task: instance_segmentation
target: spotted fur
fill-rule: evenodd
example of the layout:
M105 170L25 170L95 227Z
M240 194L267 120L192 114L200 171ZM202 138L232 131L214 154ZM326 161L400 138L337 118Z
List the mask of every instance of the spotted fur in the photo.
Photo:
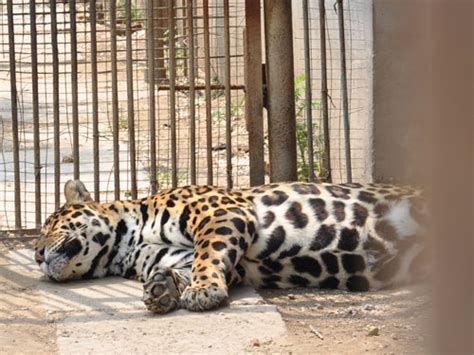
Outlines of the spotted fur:
M166 190L150 197L132 201L116 201L104 204L94 203L81 181L69 181L65 188L67 203L47 219L37 243L35 257L44 273L56 281L117 275L144 281L144 300L148 309L163 314L181 306L191 310L204 310L217 307L227 300L229 286L242 283L264 288L288 288L297 286L346 289L352 291L364 291L383 288L409 281L420 275L419 261L427 253L423 239L425 232L426 208L420 192L411 188L380 184L323 184L293 183L265 185L257 188L237 190L205 186L190 186Z

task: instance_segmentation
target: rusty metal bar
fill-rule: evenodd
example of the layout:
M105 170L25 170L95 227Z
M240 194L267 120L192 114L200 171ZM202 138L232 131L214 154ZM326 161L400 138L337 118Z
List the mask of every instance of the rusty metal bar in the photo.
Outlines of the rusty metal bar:
M260 0L245 0L245 25L246 29L244 38L245 42L245 78L246 94L245 101L247 130L249 137L249 154L250 186L262 185L265 181L264 158L264 137L263 114L263 89L261 33L261 25Z
M320 46L321 68L321 96L323 120L324 150L324 156L323 161L325 180L329 182L332 182L331 161L330 146L329 123L328 98L327 79L327 66L326 43L326 19L325 0L319 0L320 35Z
M98 100L98 79L97 56L97 32L96 23L97 19L96 4L96 0L89 0L89 8L90 14L89 14L91 33L91 58L90 56L91 64L92 97L92 113L93 135L93 149L94 191L94 198L98 203L100 200L100 169L99 162L100 164L99 155L99 123Z
M175 40L175 32L174 9L174 0L168 0L168 27L169 31L168 36L169 64L168 69L169 73L170 93L170 118L171 140L171 156L172 172L171 177L172 183L172 187L177 187L177 149L176 126L176 94L175 90L176 78L176 63Z
M174 85L175 92L176 91L187 91L191 90L191 85ZM212 90L225 90L226 86L221 84L210 84L209 87ZM230 89L233 90L245 90L247 86L243 85L230 85ZM162 84L161 85L157 85L157 90L160 91L165 91L170 90L170 85L166 85ZM207 86L205 85L195 85L193 86L194 90L206 90Z
M18 124L18 109L17 102L18 96L16 82L15 44L14 24L13 7L13 0L7 0L8 24L9 50L10 89L11 97L12 128L14 171L14 189L15 211L15 228L21 229L22 225L21 218L21 203L20 170L19 147Z
M347 79L346 53L345 34L343 0L337 0L337 7L339 30L340 51L341 71L341 86L342 92L343 114L343 124L345 136L345 150L346 172L346 178L347 182L352 182L352 167L351 156L350 133L349 110L348 90Z
M114 193L115 199L120 199L120 169L119 140L119 118L118 95L117 65L117 51L116 6L116 0L110 0L109 12L110 20L111 53L111 64L112 86L112 112L113 134L113 150L114 172Z
M135 130L134 104L133 85L133 70L132 63L133 59L132 52L132 0L126 0L125 4L126 8L126 53L127 87L127 96L128 130L129 144L130 164L131 186L131 195L132 199L136 199L138 194L137 187L136 153Z
M30 12L30 30L31 52L32 87L33 120L34 152L34 167L35 189L35 223L36 227L40 227L42 222L41 217L41 169L40 152L39 109L38 82L38 69L37 46L36 12L35 0L30 0L29 6Z
M232 121L231 112L231 74L230 51L230 34L229 27L230 29L229 10L229 0L224 0L224 23L225 65L224 77L225 85L225 104L226 126L226 167L227 187L231 188L233 187L232 174L232 152L231 119Z
M194 30L194 25L193 14L194 10L193 5L193 0L187 0L187 13L188 35L188 58L189 62L188 67L189 93L189 108L190 130L190 150L191 158L190 162L191 184L196 184L196 129L195 94L195 75Z
M291 0L264 0L266 57L269 129L269 143L271 178L272 182L297 180L296 128L296 120L294 94L294 72L293 49L292 15Z
M204 41L205 63L205 90L206 112L206 139L207 162L207 185L213 185L213 170L212 147L212 116L211 83L210 44L209 21L209 11L208 0L203 0L203 11L204 33Z
M150 140L150 185L152 194L156 193L158 185L157 180L156 153L156 124L155 120L156 116L155 107L155 62L154 58L155 48L154 37L153 2L148 0L147 11L147 28L148 66L147 76L148 74L149 100L149 118Z
M307 135L307 147L309 175L308 178L310 182L315 182L313 140L313 129L312 106L311 76L311 62L310 53L311 49L310 44L309 31L308 0L303 0L303 8L304 54L305 78L305 109L306 113Z
M79 179L80 175L79 139L79 123L78 100L78 77L77 54L77 34L76 11L76 0L69 0L70 14L70 19L71 63L71 83L72 107L73 141L73 155L74 175L74 179Z
M59 89L59 63L58 40L57 36L58 32L57 27L57 21L56 0L50 0L51 22L51 31L52 53L53 75L53 120L54 132L53 136L54 152L54 187L55 209L58 209L60 205L60 178L61 174L60 161L60 134Z

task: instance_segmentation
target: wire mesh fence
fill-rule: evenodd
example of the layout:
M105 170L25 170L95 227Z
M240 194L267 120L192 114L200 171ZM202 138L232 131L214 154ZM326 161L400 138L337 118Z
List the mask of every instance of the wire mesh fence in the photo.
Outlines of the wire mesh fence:
M59 206L62 200L61 188L67 180L80 178L88 187L97 201L140 197L164 188L189 184L210 184L224 186L249 186L251 168L260 175L268 174L268 132L266 127L260 142L257 127L247 116L262 110L262 85L256 80L264 55L256 56L246 52L246 46L254 49L261 45L260 35L245 39L246 24L252 24L245 9L259 10L251 0L70 0L9 0L0 2L0 230L37 228L47 216ZM302 180L325 180L344 181L348 178L346 166L343 99L340 82L341 74L338 15L328 0L324 19L327 49L326 81L322 75L320 6L314 1L292 1L295 68L295 90L298 178ZM352 172L356 180L365 178L370 170L364 158L368 149L365 136L369 83L365 73L369 68L367 59L368 37L362 27L365 0L344 1L350 129ZM321 85L327 85L328 109L328 135L324 135ZM263 29L259 11L253 18L252 32ZM258 181L269 181L269 175L258 177ZM328 151L331 159L325 163Z
M188 184L248 185L248 144L244 124L243 35L244 8L242 2L194 1L35 1L8 1L1 11L0 95L2 102L0 141L1 148L0 187L2 191L0 225L7 228L34 228L59 205L61 197L60 188L67 179L79 178L92 188L95 199L104 200L142 196L165 187Z
M349 180L347 165L347 139L344 127L344 99L341 75L346 73L348 99L347 104L347 113L349 120L349 147L352 181L369 181L372 175L372 166L369 158L372 150L371 142L372 120L371 114L372 62L373 58L372 35L372 2L364 0L350 0L338 1L330 0L310 1L294 0L292 4L293 12L294 51L295 65L295 89L299 175L307 174L308 166L308 153L307 115L306 108L311 106L314 161L316 180L330 176L333 182L345 182ZM326 135L324 128L324 92L322 85L326 85L328 124ZM329 146L330 172L326 171L326 164L324 160ZM339 4L343 5L344 23L339 22ZM345 35L345 50L341 52L341 28ZM346 69L341 68L341 55L344 51L346 58ZM306 31L304 17L305 7L308 14L308 22ZM306 94L309 90L311 94L311 103L306 102ZM309 63L305 64L305 49L309 52ZM305 32L309 42L305 45Z

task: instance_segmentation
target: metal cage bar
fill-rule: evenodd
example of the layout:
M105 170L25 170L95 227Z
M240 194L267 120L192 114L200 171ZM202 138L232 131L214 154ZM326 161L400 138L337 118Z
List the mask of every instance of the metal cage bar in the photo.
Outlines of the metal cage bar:
M226 173L227 187L231 188L233 187L232 170L232 140L231 131L232 127L231 106L231 74L230 51L230 33L229 29L230 25L229 21L229 0L224 0L224 31L225 55L225 73L224 77L225 81L225 105L226 127Z
M96 0L90 0L89 3L90 14L91 42L91 54L90 58L91 66L92 96L92 106L93 146L93 151L94 159L93 157L94 177L94 198L98 203L100 200L100 170L99 163L100 165L99 150L99 128L98 79L97 50L97 28L96 23L97 19Z
M195 58L194 23L193 12L194 14L193 0L187 0L187 15L188 37L188 70L189 92L189 108L190 130L190 166L191 184L196 184L197 179L196 176L196 113L195 102L196 98L195 87Z
M312 103L311 76L311 52L309 30L308 1L309 0L303 0L303 15L304 37L304 56L305 78L305 105L307 141L308 167L308 180L311 182L315 182L314 159L313 130Z
M133 70L132 65L133 61L132 44L132 0L126 0L125 4L126 10L126 58L127 92L127 119L128 127L130 167L131 189L131 198L136 199L138 195L137 184L136 151L135 132L134 100L133 83Z
M36 5L34 0L30 0L30 34L31 56L32 86L33 121L34 149L34 169L35 191L35 223L36 227L40 227L42 222L41 219L41 202L42 198L41 193L41 173L40 150L40 133L39 110L38 79L38 64L37 41L36 16Z
M147 60L148 69L147 74L148 78L148 113L149 117L148 118L150 134L149 138L150 150L149 156L150 158L150 187L152 193L156 193L158 188L157 177L156 154L156 123L155 100L155 62L154 58L155 48L154 29L153 6L151 2L149 2L147 8L147 52L148 62Z
M70 21L71 65L71 90L72 108L73 152L74 175L74 179L80 179L80 165L79 142L79 122L78 99L78 81L77 44L76 1L74 0L69 0Z
M213 168L212 145L212 112L211 89L211 74L210 51L210 43L209 20L209 7L208 0L203 0L203 11L204 43L205 69L204 67L205 75L205 87L206 109L206 142L207 164L207 184L212 185L213 183Z
M117 19L116 14L117 12L115 0L110 0L109 10L110 22L111 53L111 66L112 88L112 111L113 133L113 151L114 173L114 193L115 199L120 199L120 172L119 137L119 114L118 99L117 64Z
M324 167L324 179L329 182L332 181L331 164L331 160L329 128L328 90L327 81L327 61L326 38L326 19L325 0L319 0L320 47L321 67L321 96L323 121L324 151L323 165Z
M9 53L10 84L11 100L12 122L12 131L13 135L12 139L13 143L14 173L14 199L16 208L15 209L15 226L18 230L22 227L21 208L21 198L20 175L19 143L18 130L18 107L17 102L18 98L17 93L16 65L15 44L14 20L13 7L13 0L8 0L7 3L8 23Z
M264 135L263 112L263 85L262 62L262 50L261 21L261 0L245 0L245 21L246 29L244 37L245 59L245 83L247 95L245 103L246 121L246 126L249 133L249 175L250 185L254 186L263 184L265 181L265 166Z
M171 176L172 187L177 187L177 157L176 116L176 93L175 89L176 81L176 62L175 39L175 18L174 1L168 0L168 26L169 32L168 37L169 65L168 69L169 73L170 91L169 93L170 97L169 105L170 111L171 145L171 165L172 169Z
M344 11L343 0L337 0L337 6L338 20L339 32L340 54L341 78L342 99L343 105L343 114L344 134L346 172L346 178L347 182L352 182L352 169L351 154L350 133L349 110L348 88L347 77L346 54L345 36Z
M54 181L55 209L59 208L60 202L60 183L61 177L60 154L60 121L59 98L59 62L58 39L57 17L56 4L56 0L50 0L51 14L51 36L53 77L53 119L54 131L53 135L54 155Z

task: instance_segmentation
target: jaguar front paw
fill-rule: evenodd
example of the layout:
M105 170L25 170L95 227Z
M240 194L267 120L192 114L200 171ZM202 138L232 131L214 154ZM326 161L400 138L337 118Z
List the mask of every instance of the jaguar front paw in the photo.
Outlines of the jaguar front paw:
M149 310L155 313L164 314L172 311L178 308L181 293L178 281L172 270L166 269L168 270L159 270L148 280L143 284L144 290L143 300L148 310Z
M218 307L226 303L228 299L228 294L227 290L213 285L206 286L197 287L193 286L188 286L184 291L181 297L181 306L191 311L201 311L210 310Z

